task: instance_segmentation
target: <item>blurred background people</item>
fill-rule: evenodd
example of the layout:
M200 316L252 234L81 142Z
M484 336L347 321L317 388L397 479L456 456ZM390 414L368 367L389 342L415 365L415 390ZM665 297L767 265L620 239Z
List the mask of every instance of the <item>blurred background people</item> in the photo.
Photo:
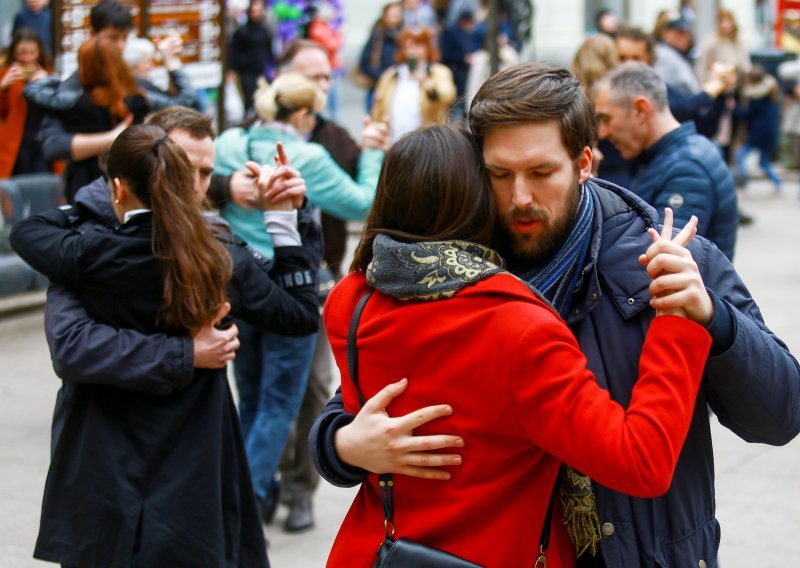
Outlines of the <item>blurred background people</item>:
M586 39L577 50L573 58L572 71L579 80L584 91L589 99L593 101L593 85L609 71L616 67L620 61L615 40L607 34L597 34ZM618 149L606 139L600 139L595 143L592 171L593 175L626 188L629 187L636 170L636 162L622 157Z
M36 31L40 38L45 48L48 57L52 57L53 53L51 21L52 20L51 11L48 0L25 0L23 5L15 16L12 28L12 34L23 28L30 28Z
M459 14L456 24L445 27L441 35L441 55L442 63L449 68L453 75L456 91L456 102L453 107L455 119L466 115L463 98L466 91L466 85L473 54L476 49L474 13L470 10L466 9Z
M682 17L679 12L670 10L661 13L658 18L652 34L656 40L655 51L655 59L652 65L657 74L668 84L688 95L692 95L701 91L700 85L690 61L690 51L693 45L693 37L690 23Z
M362 50L359 61L359 70L369 82L366 86L367 90L365 104L367 112L371 111L373 105L375 85L383 72L394 64L397 47L397 39L403 24L403 10L401 2L392 2L384 5L381 16L375 23L371 30L369 38Z
M70 89L46 100L36 98L36 103L44 108L49 116L58 121L58 127L65 133L72 136L70 148L70 160L65 171L65 195L71 203L77 190L104 175L98 158L120 133L131 124L141 123L151 107L144 93L138 86L132 73L124 61L117 43L105 36L96 35L81 46L78 53L78 90ZM43 150L48 154L47 139Z
M42 110L34 105L28 105L23 95L23 89L29 82L45 77L51 70L49 59L41 38L35 30L23 27L16 31L8 48L5 63L0 70L0 179L14 175L48 171L49 167L42 151L38 136L43 116Z
M329 59L328 86L327 94L326 115L332 120L337 120L340 102L340 86L344 65L340 52L344 41L343 35L333 24L336 14L333 6L327 0L313 6L311 19L306 30L306 37L323 47Z
M266 68L273 60L272 44L273 40L265 24L265 7L264 0L251 0L247 9L247 18L244 24L235 31L231 42L229 58L229 68L238 78L242 93L242 98L246 114L251 113L253 108L253 95L256 91L258 79L265 76Z
M775 192L781 192L782 180L773 167L771 161L773 155L776 151L780 132L780 90L776 79L765 71L761 65L756 65L747 73L745 85L742 90L742 104L736 113L743 117L747 131L746 139L736 154L736 161L741 172L747 175L746 157L753 150L759 151L759 165L771 183Z
M481 47L472 53L465 90L465 108L469 109L472 100L483 83L491 77L491 63L487 37L484 29L479 31L476 27L475 38L476 44ZM498 47L499 71L519 62L519 56L517 50L511 46L505 33L500 33L497 37Z
M752 68L752 64L748 48L744 42L739 38L737 25L734 14L730 10L720 9L717 15L717 24L715 33L705 40L700 49L700 53L695 65L695 69L699 82L703 84L710 79L715 65L723 64L733 69L736 75L735 88L732 96L728 97L725 109L721 117L715 139L724 150L726 158L730 163L731 147L737 143L737 121L734 112L740 98L740 90L744 84L746 76Z
M325 94L318 83L296 72L288 72L278 76L271 86L263 82L253 98L258 121L248 129L240 127L228 129L217 138L215 171L226 175L241 169L249 160L271 164L277 155L277 142L282 141L290 164L305 179L309 204L341 219L363 219L370 209L383 156L383 150L373 149L360 152L357 181L350 177L321 145L307 141L317 124L317 116L325 106ZM315 344L315 335L299 338L263 332L242 321L237 321L241 346L233 370L240 397L239 408L245 442L262 519L266 523L271 522L278 502L279 486L275 479L280 459L304 397ZM262 212L232 201L221 207L221 214L254 250L268 259L274 255L272 239L263 231ZM370 142L370 136L362 136L362 144ZM322 260L321 243L317 262Z
M382 74L376 86L372 116L375 121L388 122L393 140L420 126L446 121L447 110L455 99L456 89L451 71L446 67L438 62L439 56L434 32L429 28L410 29L406 28L399 35L396 63Z
M423 28L428 28L434 31L438 30L438 19L435 10L424 0L402 0L404 27L416 30Z
M612 38L615 37L619 24L618 18L615 12L608 8L602 8L597 13L595 17L595 28L598 34L603 34Z

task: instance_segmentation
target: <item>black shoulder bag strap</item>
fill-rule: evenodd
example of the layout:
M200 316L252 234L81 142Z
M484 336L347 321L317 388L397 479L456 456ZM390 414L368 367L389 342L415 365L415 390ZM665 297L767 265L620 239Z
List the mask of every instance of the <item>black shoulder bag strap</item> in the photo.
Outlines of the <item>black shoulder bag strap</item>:
M347 352L348 370L361 407L366 403L359 386L358 375L357 330L364 307L375 290L369 290L360 299L355 308L348 331ZM379 484L383 505L385 519L384 524L387 539L393 539L395 532L395 527L393 521L393 487L392 474L379 474ZM549 546L552 512L557 487L551 492L540 539L539 555L533 568L546 568L546 552Z

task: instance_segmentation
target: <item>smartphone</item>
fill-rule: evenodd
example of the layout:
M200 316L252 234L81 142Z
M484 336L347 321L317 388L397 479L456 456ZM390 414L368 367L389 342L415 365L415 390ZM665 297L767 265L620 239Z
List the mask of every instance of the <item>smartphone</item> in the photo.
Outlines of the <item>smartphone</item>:
M277 151L278 155L277 160L279 166L288 165L288 160L284 150L282 142L278 141L276 145L277 147Z

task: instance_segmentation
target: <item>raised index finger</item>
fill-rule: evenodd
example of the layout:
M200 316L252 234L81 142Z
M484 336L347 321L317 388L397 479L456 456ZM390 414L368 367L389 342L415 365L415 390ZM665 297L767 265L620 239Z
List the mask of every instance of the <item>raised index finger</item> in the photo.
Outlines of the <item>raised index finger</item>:
M664 211L664 221L661 233L661 237L667 240L672 240L673 214L672 208L666 207Z

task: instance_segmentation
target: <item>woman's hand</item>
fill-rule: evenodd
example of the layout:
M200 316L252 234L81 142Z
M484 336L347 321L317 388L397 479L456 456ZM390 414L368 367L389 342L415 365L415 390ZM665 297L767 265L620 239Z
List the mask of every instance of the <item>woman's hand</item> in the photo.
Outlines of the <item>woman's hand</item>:
M677 315L688 318L702 325L707 325L713 316L713 303L705 288L698 268L686 246L696 234L697 219L694 215L683 229L672 239L673 214L671 208L665 208L664 224L660 235L653 229L647 229L653 241L645 254L640 256L640 263L644 265L653 280L650 285L651 306L656 309L656 315Z
M256 184L258 207L264 211L277 210L288 210L297 209L301 207L306 194L306 188L305 181L298 171L288 166L261 166L253 162L249 162L245 165L254 172L257 168L258 174Z
M0 82L0 88L4 90L14 83L24 80L25 74L23 67L17 63L13 63L5 74Z
M445 435L414 436L414 429L434 420L452 414L452 407L445 405L429 406L400 417L390 417L385 410L392 400L404 391L408 383L406 378L396 383L389 384L367 401L352 423L339 429L334 436L335 451L344 462L374 473L393 473L434 480L446 480L450 478L450 472L438 468L444 466L456 466L461 464L461 455L437 453L430 451L451 447L464 447L464 440L459 436Z

